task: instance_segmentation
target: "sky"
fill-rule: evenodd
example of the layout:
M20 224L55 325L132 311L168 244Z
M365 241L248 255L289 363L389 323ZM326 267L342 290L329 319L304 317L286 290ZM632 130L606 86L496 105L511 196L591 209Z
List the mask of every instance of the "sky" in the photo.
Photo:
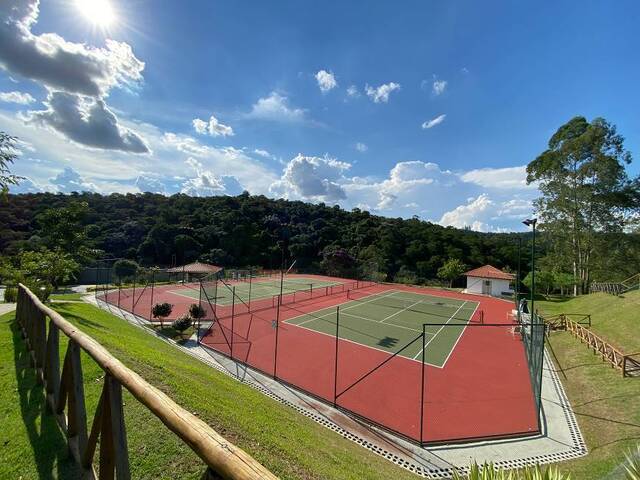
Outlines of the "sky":
M543 151L555 130L574 116L603 117L617 126L634 158L640 154L640 55L640 3L634 1L485 2L436 0L321 2L295 0L267 2L195 0L3 0L0 4L0 129L19 138L18 157L12 171L27 178L12 193L44 191L67 193L74 191L183 193L196 196L255 194L358 208L389 217L418 218L448 226L485 231L521 231L521 220L533 214L532 202L539 194L536 185L526 185L526 165ZM629 174L639 174L637 162L629 166Z

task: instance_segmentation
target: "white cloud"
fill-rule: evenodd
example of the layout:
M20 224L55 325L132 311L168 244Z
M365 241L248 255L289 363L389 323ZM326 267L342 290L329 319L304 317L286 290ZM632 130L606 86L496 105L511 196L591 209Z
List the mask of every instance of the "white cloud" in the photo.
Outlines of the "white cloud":
M489 230L489 226L478 219L478 217L486 215L494 207L494 202L490 199L488 195L483 193L476 198L472 198L468 200L467 204L460 205L454 209L443 214L439 223L445 226L452 226L458 228L462 228L469 227L473 230L480 231L485 231Z
M305 110L289 106L289 102L288 98L274 91L269 96L259 99L252 107L252 111L246 115L250 118L286 122L298 122L304 120L305 114Z
M236 177L229 175L219 177L215 175L210 171L205 169L201 162L193 158L189 158L184 162L195 171L196 176L188 179L182 184L181 193L198 197L219 195L224 194L235 195L241 193L243 189Z
M426 121L422 124L422 128L425 129L430 129L440 124L445 120L446 116L446 114L442 114L430 120Z
M135 185L139 190L141 192L147 192L159 194L166 194L167 192L165 184L160 176L156 174L152 173L143 172L135 179Z
M222 124L215 116L211 115L209 121L207 122L201 119L197 118L193 120L193 126L196 132L200 134L208 134L215 137L222 136L233 136L234 134L232 127Z
M396 90L400 90L401 86L397 83L392 82L385 84L383 84L377 87L372 87L368 85L365 86L365 91L368 96L376 103L387 103L389 99L391 93Z
M95 184L87 181L76 171L69 167L65 167L63 171L59 173L54 177L49 180L56 190L61 193L82 192L86 191L91 192L95 192L99 190Z
M355 98L360 97L360 93L356 85L350 85L347 89L347 95L350 97Z
M13 74L37 81L51 89L92 96L105 96L112 87L125 85L141 81L144 63L136 58L130 46L126 43L107 39L104 48L95 48L82 43L69 42L55 33L32 34L31 29L38 19L39 9L39 0L4 0L0 6L0 65Z
M338 86L337 82L333 73L323 70L321 70L316 73L315 77L321 92L325 93Z
M359 152L363 153L367 151L368 150L368 146L365 144L361 142L357 142L355 145L355 149Z
M262 149L254 149L254 153L264 158L268 158L270 159L274 158L272 154L266 150Z
M325 158L306 156L299 154L287 164L280 180L273 185L270 190L273 194L287 198L297 198L315 201L322 201L335 202L346 199L346 195L340 183L344 178L344 173L350 169L351 164L326 157Z
M25 93L17 91L13 91L9 92L0 92L0 100L1 102L21 104L22 105L27 105L36 101L35 98L28 93Z
M45 102L46 110L38 111L30 111L24 118L27 122L52 128L65 136L81 145L108 150L119 150L134 153L148 153L149 149L144 140L136 133L120 125L117 118L102 100L64 92L50 92Z
M527 185L526 180L526 166L516 166L518 167L494 168L488 168L476 169L466 172L460 176L463 181L476 184L488 188L513 189L534 189L536 185Z
M434 77L434 79L432 85L432 90L433 94L437 96L442 94L445 90L447 85L447 81L445 80L440 80Z

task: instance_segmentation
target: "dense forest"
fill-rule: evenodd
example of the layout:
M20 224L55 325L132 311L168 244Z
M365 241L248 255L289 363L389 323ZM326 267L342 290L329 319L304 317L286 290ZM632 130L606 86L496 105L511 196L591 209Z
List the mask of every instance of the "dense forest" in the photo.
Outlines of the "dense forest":
M279 268L283 254L288 261L295 260L298 271L320 271L322 259L326 252L341 249L358 261L375 263L388 280L399 279L421 282L436 278L438 268L449 258L459 259L469 268L490 264L515 271L517 267L518 234L490 234L444 227L416 219L386 218L358 210L346 211L336 206L270 199L245 193L235 197L225 196L199 198L183 195L165 196L152 194L104 195L85 193L68 195L44 194L9 195L7 200L0 203L0 252L9 255L57 242L65 233L53 233L64 221L67 229L82 230L95 257L129 258L147 266L168 266L174 261L180 264L198 259L228 267L257 266ZM523 245L523 270L528 262L530 246ZM51 211L62 212L59 219L51 218ZM526 244L529 235L522 234Z

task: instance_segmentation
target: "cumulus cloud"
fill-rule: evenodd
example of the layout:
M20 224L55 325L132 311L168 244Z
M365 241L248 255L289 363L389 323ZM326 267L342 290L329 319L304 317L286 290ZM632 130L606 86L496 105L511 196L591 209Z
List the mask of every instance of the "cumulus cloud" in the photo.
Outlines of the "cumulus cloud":
M446 116L446 114L442 114L430 120L426 121L422 124L422 128L425 129L430 129L440 124L445 120Z
M254 149L254 153L264 158L273 159L274 157L271 153L266 150L262 149Z
M233 136L234 134L232 127L222 124L215 116L211 115L208 122L204 120L197 118L193 120L193 126L196 132L200 134L208 134L215 137L222 136Z
M350 85L347 89L347 94L349 97L356 98L360 96L360 93L356 85Z
M321 70L316 73L315 77L321 92L325 93L338 86L337 82L333 73L323 70Z
M303 109L290 107L288 98L274 91L269 96L261 98L252 106L252 110L246 115L250 118L286 122L298 122L304 120L305 112Z
M365 144L361 142L357 142L355 145L355 149L359 152L363 153L367 151L368 150L368 146Z
M50 92L45 102L46 110L38 111L30 111L24 118L28 122L52 128L77 143L91 147L109 150L118 150L133 153L148 153L149 149L142 138L134 132L120 125L116 116L108 108L103 100L62 92Z
M4 0L0 6L0 66L6 70L26 78L37 81L51 89L99 97L105 96L112 87L141 81L144 63L136 58L130 46L126 43L107 39L104 48L95 48L79 43L69 42L55 33L32 34L31 27L37 22L39 10L39 0Z
M1 102L21 104L22 105L27 105L36 101L35 98L28 93L25 93L17 91L10 92L0 92L0 100Z
M443 214L439 223L445 226L452 226L458 228L463 228L467 227L477 231L487 231L490 227L485 223L482 222L477 218L486 214L494 206L494 202L490 199L488 195L483 193L476 198L470 198L466 204L458 206L454 209Z
M32 178L24 177L19 181L18 185L9 185L9 192L13 194L38 193L46 190L46 189L31 179Z
M143 172L137 177L135 181L135 185L139 190L141 192L146 192L160 194L167 194L167 190L164 182L161 177L156 174L149 173Z
M274 183L271 189L273 194L289 198L298 198L319 201L335 202L346 199L346 194L340 183L344 178L344 173L350 169L351 164L327 157L321 158L299 154L287 164L279 182Z
M473 183L488 188L513 189L520 189L527 188L531 189L536 188L535 185L527 185L526 180L526 166L515 166L517 167L495 168L486 168L470 170L461 175L461 179L465 182Z
M365 91L368 96L376 103L387 103L390 95L393 91L400 90L401 87L400 84L393 82L389 82L391 83L383 84L377 87L372 87L368 85L365 86Z
M70 167L65 167L63 171L59 173L54 177L49 179L49 181L59 193L83 192L85 191L94 192L98 191L97 186L93 183L87 181L76 171Z
M235 177L230 175L216 176L210 171L205 169L201 162L193 158L188 158L185 163L195 171L196 176L188 179L182 184L181 192L188 195L201 197L206 196L223 195L221 194L236 195L241 193L243 189L239 181Z

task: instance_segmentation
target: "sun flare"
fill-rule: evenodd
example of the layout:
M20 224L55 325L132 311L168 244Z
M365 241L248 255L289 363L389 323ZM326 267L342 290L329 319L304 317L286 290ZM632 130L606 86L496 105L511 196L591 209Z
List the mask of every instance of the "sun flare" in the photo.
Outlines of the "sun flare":
M107 27L114 23L116 19L115 13L109 1L110 0L76 0L77 7L86 19L96 26Z

